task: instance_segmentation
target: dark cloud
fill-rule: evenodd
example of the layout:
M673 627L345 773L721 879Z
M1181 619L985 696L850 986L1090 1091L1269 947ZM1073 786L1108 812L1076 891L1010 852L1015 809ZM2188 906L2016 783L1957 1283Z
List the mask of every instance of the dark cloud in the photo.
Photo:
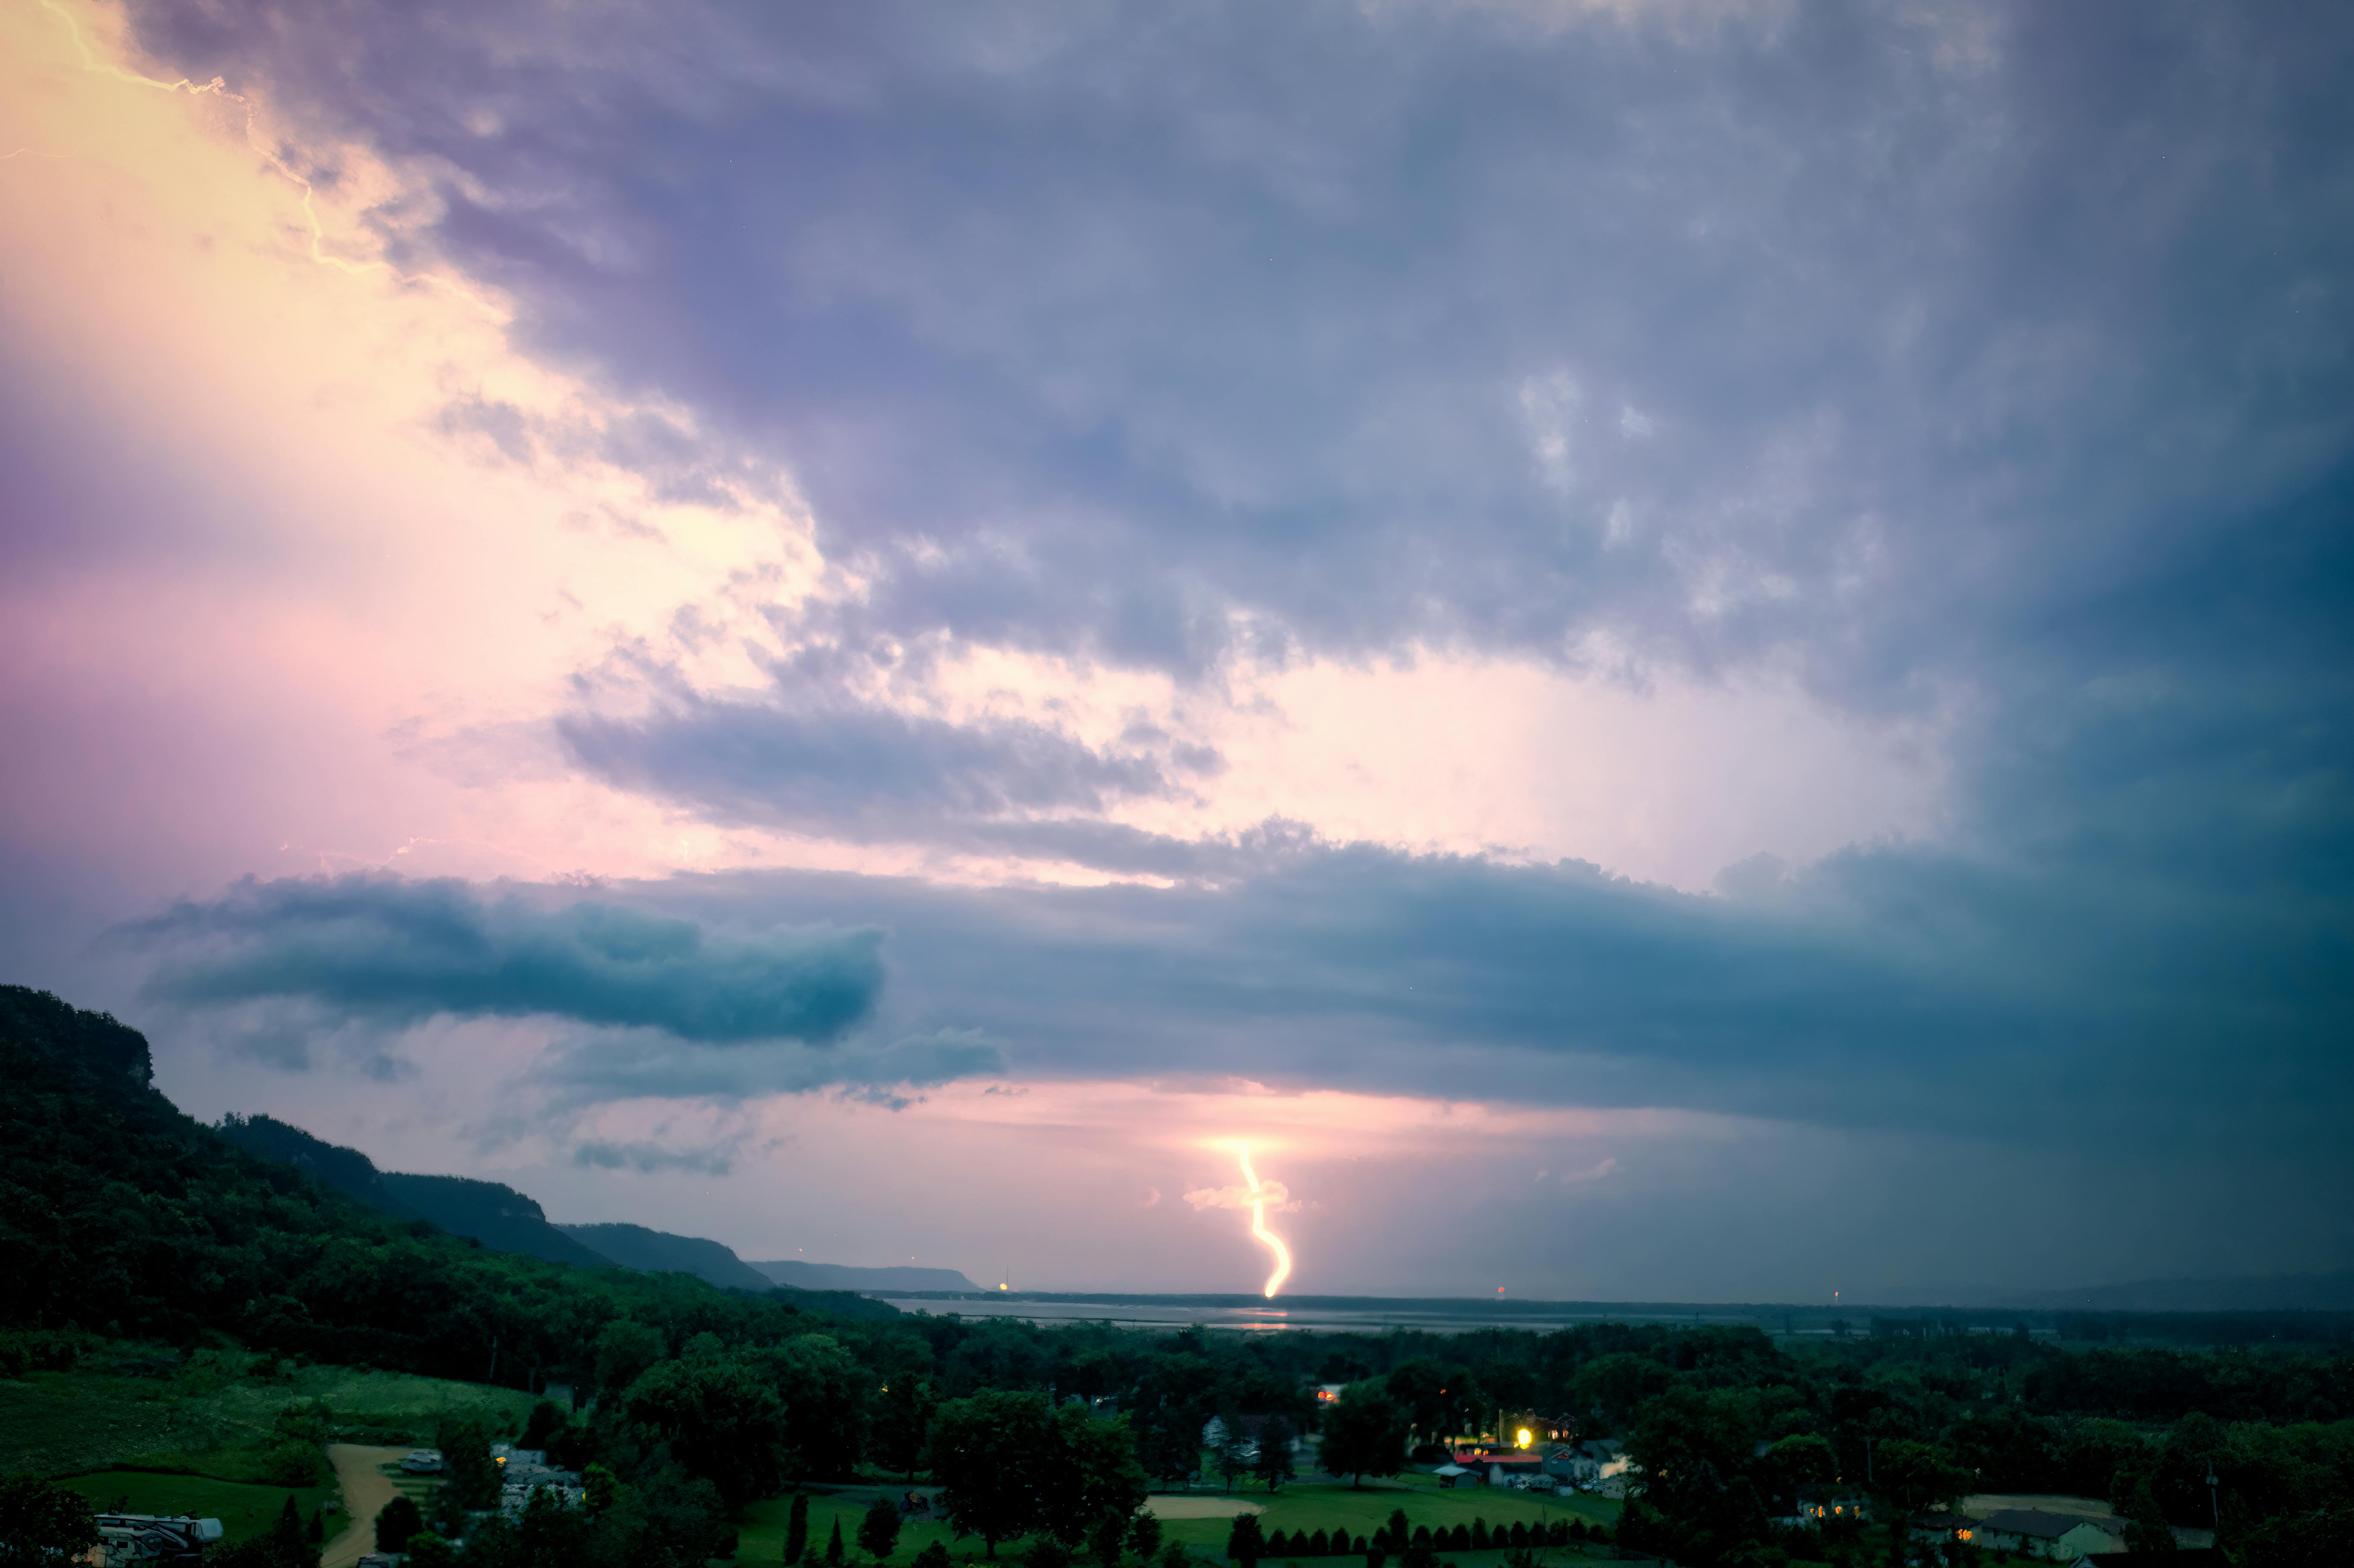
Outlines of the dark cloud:
M534 1082L552 1091L559 1104L577 1106L622 1099L658 1098L730 1102L774 1095L836 1089L890 1104L899 1088L926 1088L959 1078L1000 1073L1006 1064L996 1042L970 1030L938 1029L924 1034L896 1039L860 1038L829 1049L784 1046L750 1051L610 1035L562 1044L532 1073Z
M2190 563L2255 507L2300 494L2345 447L2354 244L2354 113L2343 91L2354 29L2327 7L2161 4L1759 6L1693 26L1688 8L1575 16L1504 5L1208 5L1144 21L1123 6L872 5L846 12L607 6L594 24L531 4L381 7L137 5L138 37L175 69L266 85L272 101L440 176L430 244L514 292L530 341L695 410L701 429L791 465L835 559L856 562L867 590L806 621L807 635L867 650L936 633L1202 673L1244 646L1357 651L1428 638L1560 656L1588 629L1702 664L1795 649L1819 684L1861 702L1912 704L2002 627L2064 620L2086 588L2169 574L2190 593L2166 607L2173 635L2209 642ZM669 430L642 443L652 472L704 470Z
M879 932L820 925L741 935L622 905L510 890L488 895L456 881L408 882L377 874L238 884L217 902L185 901L115 934L153 958L143 993L154 1001L215 1009L270 1001L305 1003L330 1019L398 1027L437 1018L551 1016L588 1024L651 1030L708 1046L780 1041L829 1044L868 1017L883 987Z
M1120 874L1208 879L1240 874L1313 842L1304 827L1277 819L1242 834L1183 838L1104 821L1098 813L1127 800L1182 798L1193 780L1215 774L1225 764L1214 748L1181 743L1150 726L1122 736L1127 747L1096 747L1028 720L985 719L961 724L852 702L718 701L678 690L673 688L646 712L624 719L576 712L555 721L567 760L606 782L686 807L701 820L781 828L855 842L909 842L987 856L1079 864Z
M629 1170L642 1174L673 1171L717 1176L731 1174L737 1159L733 1148L677 1150L646 1141L620 1142L588 1139L576 1145L571 1153L575 1165L605 1170Z
M955 889L884 879L775 874L693 880L642 890L675 907L801 918L818 909L888 925L902 977L890 1005L895 1022L976 1027L1002 1041L1018 1075L1239 1075L1275 1083L1510 1101L1666 1107L1900 1131L1907 1127L2008 1142L2049 1140L2226 1161L2245 1139L2324 1150L2354 1102L2338 1023L2354 1001L2354 968L2303 909L2216 908L2116 883L2094 867L2032 870L1913 850L1856 851L1778 884L1770 899L1733 901L1635 885L1574 863L1535 868L1357 849L1314 851L1229 886Z
M623 788L680 800L719 821L811 828L838 826L854 835L934 819L977 823L1054 812L1095 814L1122 800L1174 795L1181 766L1139 752L1096 748L1034 722L997 719L958 724L876 706L839 703L796 705L718 701L681 695L645 716L625 719L576 714L557 720L557 734L574 763Z

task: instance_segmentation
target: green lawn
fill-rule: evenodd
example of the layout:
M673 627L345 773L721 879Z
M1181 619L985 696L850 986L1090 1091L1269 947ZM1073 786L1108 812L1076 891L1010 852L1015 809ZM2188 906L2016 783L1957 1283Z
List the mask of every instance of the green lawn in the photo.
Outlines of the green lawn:
M115 1368L120 1360L100 1354L73 1371L33 1372L18 1380L0 1380L0 1474L80 1475L120 1463L157 1469L190 1469L228 1479L251 1478L250 1453L273 1439L277 1412L300 1400L323 1400L354 1441L428 1441L443 1412L480 1413L505 1430L517 1430L534 1400L515 1391L340 1367L289 1368L260 1379L248 1374L244 1357L203 1357L181 1371L158 1376L127 1375Z
M276 1522L287 1496L293 1495L305 1520L321 1504L338 1496L334 1486L294 1489L250 1485L205 1477L136 1471L107 1471L63 1478L60 1484L87 1497L97 1510L217 1518L222 1521L226 1542L235 1542L266 1531ZM341 1511L325 1516L330 1540L349 1522Z
M1405 1508L1410 1525L1450 1528L1483 1517L1490 1526L1582 1517L1590 1524L1613 1522L1620 1506L1615 1501L1584 1495L1564 1499L1485 1489L1443 1489L1429 1476L1411 1475L1383 1488L1354 1490L1344 1485L1288 1485L1271 1498L1257 1488L1235 1494L1265 1506L1259 1519L1263 1531L1310 1531L1340 1528L1370 1536L1395 1509ZM835 1495L811 1494L810 1562L822 1568L823 1550L835 1520L840 1520L847 1561L864 1562L855 1544L855 1529L876 1491L896 1499L905 1487L853 1489ZM790 1499L777 1498L752 1504L739 1522L738 1563L779 1564ZM983 1546L975 1537L956 1541L945 1522L907 1521L891 1562L905 1566L928 1542L941 1541L958 1563L983 1561ZM1230 1520L1164 1520L1164 1538L1182 1542L1204 1557L1222 1561ZM1499 1568L1502 1552L1447 1553L1461 1568ZM1019 1543L1006 1542L998 1548L1001 1559L1019 1552ZM1342 1563L1344 1559L1304 1559L1305 1564Z

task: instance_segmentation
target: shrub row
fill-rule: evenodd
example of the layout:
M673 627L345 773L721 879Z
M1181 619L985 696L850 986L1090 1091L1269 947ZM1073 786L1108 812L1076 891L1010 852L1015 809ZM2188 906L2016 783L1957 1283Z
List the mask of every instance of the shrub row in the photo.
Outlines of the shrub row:
M1532 1525L1522 1521L1491 1529L1482 1519L1433 1532L1426 1525L1414 1529L1409 1543L1440 1552L1460 1552L1558 1547L1588 1535L1584 1520L1552 1520ZM1341 1531L1288 1533L1278 1528L1267 1538L1266 1552L1268 1558L1301 1558L1404 1552L1409 1542L1392 1541L1389 1530L1377 1530L1371 1538Z

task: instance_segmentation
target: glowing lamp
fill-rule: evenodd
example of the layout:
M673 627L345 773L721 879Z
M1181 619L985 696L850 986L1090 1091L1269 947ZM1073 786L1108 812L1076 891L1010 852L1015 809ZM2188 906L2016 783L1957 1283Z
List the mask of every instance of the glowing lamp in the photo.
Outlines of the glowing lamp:
M1521 1428L1516 1433L1516 1443L1519 1447L1526 1448L1531 1445L1532 1438L1532 1433L1528 1428Z

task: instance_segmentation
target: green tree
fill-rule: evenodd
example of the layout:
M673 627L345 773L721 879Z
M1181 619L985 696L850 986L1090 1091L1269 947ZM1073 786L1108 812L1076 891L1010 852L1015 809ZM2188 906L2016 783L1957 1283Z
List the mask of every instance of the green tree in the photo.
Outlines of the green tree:
M375 1527L375 1542L381 1551L396 1554L404 1551L408 1541L423 1530L422 1514L414 1499L404 1494L396 1494L377 1513Z
M832 1568L840 1568L845 1559L844 1545L842 1533L840 1517L837 1513L833 1520L828 1542L824 1552L824 1562Z
M810 1332L753 1353L749 1360L769 1382L782 1405L784 1443L780 1459L792 1477L850 1477L864 1456L867 1425L868 1371L840 1341L829 1335Z
M445 1416L440 1421L437 1442L444 1460L444 1494L462 1510L483 1510L496 1507L501 1492L500 1468L491 1454L491 1436L479 1422L467 1417Z
M616 1471L602 1463L589 1463L583 1472L584 1508L592 1515L602 1515L611 1509L620 1499L621 1484Z
M1603 1431L1630 1432L1640 1412L1675 1383L1672 1374L1652 1357L1628 1352L1617 1352L1595 1359L1578 1369L1572 1383L1572 1400L1581 1419L1591 1417Z
M542 1399L533 1406L518 1442L518 1446L535 1450L544 1449L569 1423L569 1414L564 1407L549 1400Z
M809 1499L807 1493L797 1491L793 1496L789 1513L789 1520L783 1552L783 1562L789 1565L798 1565L802 1560L807 1551Z
M1127 1521L1143 1503L1147 1488L1146 1478L1135 1457L1133 1441L1126 1423L1096 1418L1077 1404L1065 1404L1052 1412L1048 1446L1034 1489L1038 1511L1034 1523L1074 1549L1089 1538L1100 1520L1109 1517Z
M625 1401L628 1416L658 1433L689 1473L711 1480L731 1510L779 1489L784 1473L780 1454L786 1436L786 1407L757 1367L730 1356L707 1356L663 1361L638 1377Z
M1227 1559L1242 1568L1255 1568L1266 1550L1257 1514L1245 1513L1236 1517L1231 1528L1225 1548Z
M1386 1390L1404 1410L1411 1431L1426 1442L1435 1442L1456 1434L1464 1426L1471 1393L1469 1372L1459 1365L1442 1364L1428 1357L1417 1357L1400 1363L1385 1378Z
M1213 1462L1221 1478L1223 1489L1231 1489L1236 1479L1248 1473L1247 1449L1239 1431L1239 1417L1230 1413L1218 1417L1217 1425L1211 1446Z
M1360 1486L1364 1474L1383 1478L1397 1474L1404 1465L1408 1422L1404 1409L1381 1383L1367 1382L1349 1385L1325 1414L1319 1464L1328 1473L1351 1475L1352 1489Z
M407 1568L456 1568L457 1554L449 1542L438 1534L425 1532L410 1538L407 1551Z
M1942 1447L1912 1440L1893 1439L1880 1443L1872 1456L1871 1486L1892 1525L1891 1563L1903 1564L1914 1514L1952 1501L1969 1489L1973 1477Z
M2122 1478L2123 1506L2116 1510L2126 1521L2125 1543L2127 1550L2137 1553L2172 1553L2179 1548L2157 1499L2153 1479L2146 1470Z
M942 1487L941 1499L949 1518L960 1532L980 1536L992 1559L999 1542L1026 1534L1039 1520L1038 1481L1053 1446L1052 1428L1044 1395L1025 1391L985 1390L967 1398L944 1402L934 1414L931 1443L932 1472Z
M665 1357L666 1347L661 1331L634 1319L623 1317L610 1322L598 1337L594 1357L595 1377L599 1388L614 1396L624 1394L639 1377Z
M2241 1535L2232 1560L2244 1568L2342 1568L2354 1562L2354 1511L2341 1506L2269 1518Z
M271 1534L280 1542L300 1548L305 1542L304 1524L296 1497L290 1493L285 1499L272 1527Z
M875 1415L875 1444L878 1458L890 1469L900 1471L909 1483L921 1461L930 1422L938 1403L931 1381L914 1372L904 1371L892 1376L881 1390Z
M1129 1522L1129 1542L1142 1563L1152 1563L1161 1543L1163 1531L1161 1520L1148 1510L1140 1510Z
M1157 1356L1137 1383L1131 1412L1139 1458L1150 1475L1176 1481L1190 1478L1202 1469L1203 1432L1214 1409L1219 1382L1218 1371L1206 1358L1191 1349L1176 1349Z
M79 1555L99 1541L90 1503L78 1493L28 1476L0 1483L0 1568L36 1568Z
M1756 1462L1757 1472L1770 1495L1785 1503L1780 1511L1787 1513L1833 1481L1838 1472L1836 1453L1828 1440L1817 1434L1789 1436L1773 1444Z
M917 1552L914 1560L914 1568L951 1568L951 1558L946 1544L936 1540L928 1543Z
M1295 1475L1296 1469L1291 1446L1295 1435L1288 1424L1279 1416L1269 1418L1263 1428L1257 1445L1253 1471L1272 1494Z
M1090 1553L1103 1568L1119 1568L1129 1536L1131 1520L1113 1513L1107 1512L1101 1516L1090 1532L1088 1542Z
M897 1507L886 1497L878 1496L870 1505L857 1527L856 1538L859 1548L877 1563L886 1561L895 1551L901 1527L901 1519Z

